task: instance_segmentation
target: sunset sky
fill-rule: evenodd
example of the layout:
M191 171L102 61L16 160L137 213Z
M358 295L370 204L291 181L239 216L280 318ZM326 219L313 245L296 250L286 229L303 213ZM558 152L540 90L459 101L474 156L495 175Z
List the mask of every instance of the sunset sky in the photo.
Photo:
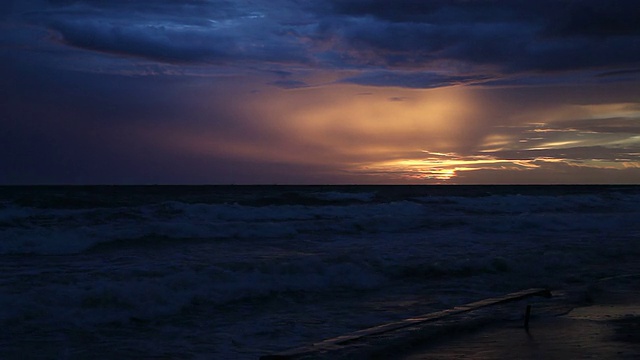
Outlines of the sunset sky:
M447 184L640 183L640 7L638 1L485 0L73 0L1 0L0 13L0 184Z

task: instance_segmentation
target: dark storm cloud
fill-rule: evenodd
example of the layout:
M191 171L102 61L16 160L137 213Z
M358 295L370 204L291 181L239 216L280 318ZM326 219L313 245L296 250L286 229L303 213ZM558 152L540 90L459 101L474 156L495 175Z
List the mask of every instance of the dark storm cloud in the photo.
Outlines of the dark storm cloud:
M391 71L372 71L355 76L342 79L341 82L372 86L389 86L413 88L432 88L456 85L477 83L487 79L483 76L460 76L450 75L450 76L434 73L395 72Z
M636 66L640 61L640 9L636 1L419 1L405 0L394 2L383 1L335 0L332 4L332 19L338 19L324 27L325 35L347 53L352 62L393 68L440 67L446 62L446 66L488 75L590 69L622 69Z
M399 0L392 3L384 0L330 0L332 12L349 16L369 16L379 19L392 22L424 22L439 23L487 21L496 21L506 17L513 18L523 18L530 1L508 0L510 1L492 0L469 1L465 0L433 0L429 1L413 0ZM509 6L504 6L506 2Z
M13 12L13 1L2 1L4 2L0 2L0 19L2 19L6 17Z
M24 17L37 24L42 24L58 33L63 43L79 48L122 56L142 57L160 62L179 63L204 63L227 64L246 61L263 62L303 63L307 61L304 46L300 45L296 36L291 36L286 26L278 26L266 12L271 10L259 7L255 8L231 1L176 1L160 0L133 2L126 1L49 1L52 7L26 13Z
M584 0L582 1L564 1L552 8L557 11L549 13L551 20L544 29L544 35L564 37L581 36L605 37L612 36L635 36L640 35L640 11L636 0L616 0L612 1Z
M354 0L306 1L287 0L267 1L196 0L101 1L97 0L50 0L43 2L10 2L0 6L0 17L13 12L15 19L22 19L55 32L59 42L81 49L115 56L141 58L162 63L239 66L270 71L293 65L306 69L334 70L339 69L360 70L360 74L343 81L357 84L383 86L390 85L417 88L430 88L468 83L467 79L496 79L490 84L502 85L500 78L544 73L554 77L561 72L583 71L618 74L625 74L627 80L637 78L640 61L640 11L636 1L626 0L603 1L449 0L418 1ZM415 70L417 80L405 74Z
M488 24L509 23L526 23L535 24L541 34L549 36L572 36L579 35L600 36L640 34L640 27L638 20L640 15L635 0L614 0L610 1L592 0L573 1L569 0L540 0L536 1L522 0L439 0L424 1L420 0L399 0L392 2L384 0L331 0L331 13L355 17L368 16L388 22L445 24L468 23Z

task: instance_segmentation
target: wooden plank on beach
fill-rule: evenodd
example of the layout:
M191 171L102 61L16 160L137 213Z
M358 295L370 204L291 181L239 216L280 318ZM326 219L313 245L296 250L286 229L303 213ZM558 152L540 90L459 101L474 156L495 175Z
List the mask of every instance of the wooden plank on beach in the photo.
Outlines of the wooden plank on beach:
M376 326L360 330L344 335L324 340L317 343L288 350L278 353L260 357L260 360L293 359L314 353L338 349L342 346L350 342L367 337L377 335L443 318L449 316L455 315L476 310L490 306L511 302L534 296L552 297L549 289L538 288L534 288L511 293L503 296L485 299L449 309L431 313L394 322Z

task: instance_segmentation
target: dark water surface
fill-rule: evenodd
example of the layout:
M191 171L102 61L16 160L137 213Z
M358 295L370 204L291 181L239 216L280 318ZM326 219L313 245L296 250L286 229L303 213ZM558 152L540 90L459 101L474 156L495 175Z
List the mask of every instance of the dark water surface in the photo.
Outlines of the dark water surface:
M94 186L84 187L44 186L40 187L0 187L0 358L126 358L149 357L221 359L249 358L379 324L525 288L542 286L558 289L587 285L595 279L638 271L640 251L640 186Z

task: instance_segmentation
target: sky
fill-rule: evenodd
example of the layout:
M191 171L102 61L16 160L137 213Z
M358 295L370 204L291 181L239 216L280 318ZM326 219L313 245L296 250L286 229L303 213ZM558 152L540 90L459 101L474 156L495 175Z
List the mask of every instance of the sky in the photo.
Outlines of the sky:
M640 7L636 0L431 0L2 0L0 7L0 184L591 184L640 184Z

